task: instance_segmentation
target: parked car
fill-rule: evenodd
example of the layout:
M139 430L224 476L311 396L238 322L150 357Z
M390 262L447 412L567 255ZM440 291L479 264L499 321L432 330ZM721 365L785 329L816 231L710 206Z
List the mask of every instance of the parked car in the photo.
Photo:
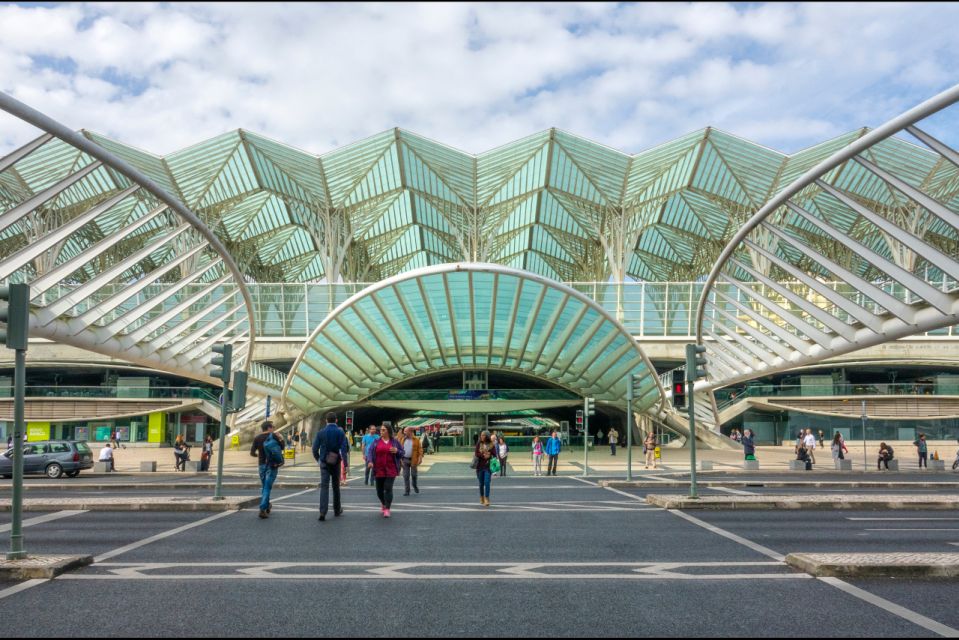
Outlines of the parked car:
M84 469L89 469L93 467L93 454L86 442L57 440L27 443L23 445L24 461L24 474L44 474L53 479L59 478L64 474L70 477L75 477ZM13 473L13 448L0 455L0 475L4 478L11 478Z

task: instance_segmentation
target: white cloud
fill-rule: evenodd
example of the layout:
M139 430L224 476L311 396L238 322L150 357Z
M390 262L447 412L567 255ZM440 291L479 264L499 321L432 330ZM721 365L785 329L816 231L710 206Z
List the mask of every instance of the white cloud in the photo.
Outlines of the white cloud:
M709 124L789 152L858 126L878 124L956 81L946 72L959 64L959 43L944 25L959 23L959 5L937 4L592 4L156 4L92 3L44 7L0 6L0 88L72 127L91 129L163 155L241 126L318 154L397 125L468 151L479 152L552 126L634 153ZM0 115L0 151L27 141L32 133L13 119Z

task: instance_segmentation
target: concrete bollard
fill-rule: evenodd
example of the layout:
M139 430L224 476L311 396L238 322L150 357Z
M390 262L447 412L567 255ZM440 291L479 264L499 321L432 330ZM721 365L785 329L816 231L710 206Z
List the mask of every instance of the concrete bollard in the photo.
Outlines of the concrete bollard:
M899 461L898 459L894 459L889 461L888 462L888 467L890 471L899 471Z
M97 461L94 465L93 471L96 473L106 473L111 472L111 462L107 461Z
M805 462L801 460L789 460L789 467L790 471L805 471Z
M156 472L157 465L156 461L140 461L140 472Z
M743 468L746 470L759 470L759 460L744 460Z
M843 459L841 460L838 459L834 462L836 463L835 468L840 471L852 471L852 461Z
M701 461L699 464L699 471L713 471L713 461Z
M185 462L185 472L196 473L200 472L201 461L194 461L190 460Z
M934 471L945 471L945 460L927 460L928 468Z

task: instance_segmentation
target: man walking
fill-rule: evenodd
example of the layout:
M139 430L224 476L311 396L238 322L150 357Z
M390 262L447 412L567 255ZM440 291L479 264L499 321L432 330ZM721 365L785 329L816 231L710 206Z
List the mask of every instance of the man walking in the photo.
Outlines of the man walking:
M812 464L816 464L816 461L814 453L816 446L816 438L813 434L811 429L807 427L806 434L803 440L803 443L810 457Z
M651 463L653 469L656 470L656 462L655 451L657 444L657 439L654 431L650 430L644 440L645 468L648 469Z
M277 475L279 466L283 465L282 458L285 444L281 436L274 433L274 424L270 421L266 421L261 424L261 433L254 438L251 448L250 456L258 457L258 467L261 484L261 496L259 516L262 519L268 518L271 511L270 495ZM266 450L267 446L275 452L278 446L279 456L278 460Z
M375 425L369 425L367 434L362 437L361 444L365 470L364 485L375 485L374 480L373 471L368 465L372 460L368 453L372 444L374 444L379 438Z
M618 443L618 431L612 428L611 428L608 434L608 438L611 450L611 455L614 456L616 455L616 447Z
M406 427L402 432L402 436L403 454L401 462L405 488L404 496L410 496L411 480L413 489L418 495L419 491L417 484L417 468L422 461L423 457L423 451L422 446L418 439L414 435L412 427Z
M319 521L325 521L329 503L329 490L332 481L333 495L334 517L340 517L343 512L341 504L340 484L341 474L341 460L344 468L348 468L349 445L344 431L336 423L336 413L330 412L326 414L327 424L315 437L312 447L313 458L319 463L321 470L320 497L320 510Z
M546 453L548 456L548 464L547 475L551 475L556 476L556 471L558 463L558 457L561 451L561 442L558 436L558 432L553 431L551 437L546 444Z

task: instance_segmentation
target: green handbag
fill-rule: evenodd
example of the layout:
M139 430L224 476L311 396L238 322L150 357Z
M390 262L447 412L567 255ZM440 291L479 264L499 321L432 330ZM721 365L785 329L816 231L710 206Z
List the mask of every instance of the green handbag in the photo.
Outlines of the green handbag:
M494 457L490 459L490 471L495 474L501 470L501 464L498 458Z

